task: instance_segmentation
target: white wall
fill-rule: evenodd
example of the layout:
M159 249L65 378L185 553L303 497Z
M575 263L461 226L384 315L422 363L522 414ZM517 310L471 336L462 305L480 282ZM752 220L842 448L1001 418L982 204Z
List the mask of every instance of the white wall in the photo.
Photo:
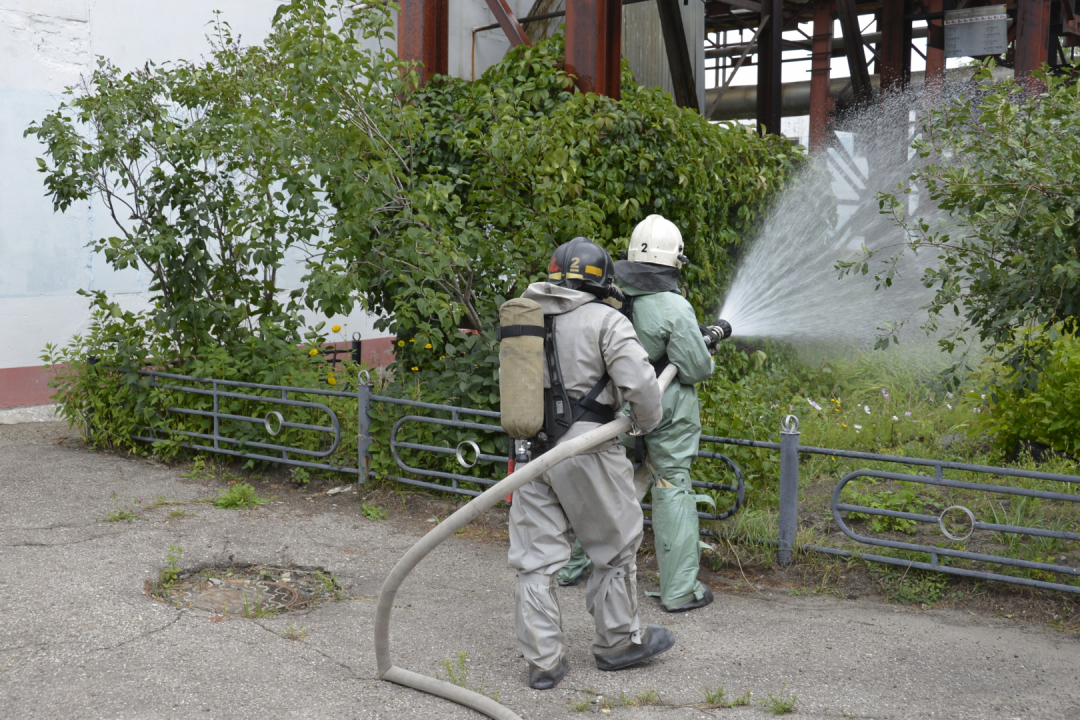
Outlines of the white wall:
M159 0L0 0L0 369L39 365L39 355L46 342L61 344L89 325L89 300L76 294L79 289L105 290L124 307L134 309L146 306L147 278L134 271L115 272L86 246L92 239L114 234L101 204L89 202L74 205L63 214L54 213L35 160L44 150L34 137L23 138L24 129L58 107L65 87L75 85L92 71L97 56L104 56L123 69L134 69L149 60L197 59L208 51L207 34L217 8L244 44L254 44L265 38L280 0L187 0L178 3ZM373 332L372 319L360 310L347 318L326 318L328 326L338 322L368 338L386 334ZM293 267L282 274L298 284L300 272Z

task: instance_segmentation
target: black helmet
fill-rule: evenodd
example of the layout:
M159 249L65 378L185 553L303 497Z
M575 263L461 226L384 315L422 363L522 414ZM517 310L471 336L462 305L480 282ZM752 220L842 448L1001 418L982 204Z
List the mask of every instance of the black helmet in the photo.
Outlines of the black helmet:
M604 249L583 237L577 237L557 248L551 259L549 266L548 282L555 285L586 291L602 299L611 296L613 287L614 265L609 255Z

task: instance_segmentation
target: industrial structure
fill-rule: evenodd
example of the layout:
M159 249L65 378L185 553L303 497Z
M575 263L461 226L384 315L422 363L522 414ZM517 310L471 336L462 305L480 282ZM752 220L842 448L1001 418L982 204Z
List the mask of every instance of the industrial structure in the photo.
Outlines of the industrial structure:
M511 45L532 44L531 28L542 27L539 36L551 34L553 21L565 23L566 69L575 76L580 89L619 98L620 60L629 56L634 43L626 34L648 31L648 20L625 24L623 15L642 11L632 6L650 5L662 32L668 78L651 77L659 63L637 68L630 57L635 77L645 85L667 85L679 106L695 107L712 120L753 118L764 132L779 133L782 115L810 115L810 151L824 147L836 109L863 103L919 81L932 88L944 84L946 57L996 58L999 66L1013 69L1017 77L1028 77L1045 62L1054 68L1066 64L1066 50L1080 43L1077 0L1014 0L1010 3L983 0L537 0L525 16L516 18L508 0L485 0ZM447 72L448 0L403 0L399 26L399 55L424 64L423 77ZM811 81L801 83L782 83L783 63L811 61ZM833 58L847 58L848 77L834 83L829 75ZM748 67L757 73L755 85L732 87L734 74ZM920 77L911 75L912 54L922 55L927 69ZM698 90L709 72L716 87L703 94ZM703 31L700 48L694 32L700 14ZM925 53L911 41L926 37ZM799 26L812 25L812 33Z

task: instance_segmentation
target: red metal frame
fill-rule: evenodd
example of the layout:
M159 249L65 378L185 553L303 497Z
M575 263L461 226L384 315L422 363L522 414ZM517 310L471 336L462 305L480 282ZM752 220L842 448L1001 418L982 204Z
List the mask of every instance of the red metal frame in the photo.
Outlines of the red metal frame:
M833 28L833 16L835 9L835 0L817 0L814 6L809 128L809 150L813 155L822 151L827 147L830 131L830 116L834 103L829 96L830 90L830 70L832 54Z
M1017 79L1027 78L1047 61L1048 52L1051 0L1018 0L1017 6L1014 73ZM1040 90L1041 83L1028 79L1034 91Z
M904 16L910 17L912 10L912 0L892 0L883 4L880 16L881 39L878 45L876 66L880 76L880 85L883 92L904 90L910 79L912 22Z
M532 46L532 43L513 13L506 0L487 0L487 5L510 41L513 47L520 45Z
M421 76L421 84L426 83L434 74L448 74L448 0L400 0L400 8L397 37L398 45L398 56L405 60L422 63Z
M575 77L578 88L583 92L592 92L619 100L620 96L622 10L622 0L571 0L567 3L565 27L565 70Z

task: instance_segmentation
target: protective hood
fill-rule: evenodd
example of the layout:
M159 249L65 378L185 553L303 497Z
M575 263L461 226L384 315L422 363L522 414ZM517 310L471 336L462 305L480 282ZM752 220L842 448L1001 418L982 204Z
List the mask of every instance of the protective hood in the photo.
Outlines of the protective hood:
M629 294L634 295L658 292L678 291L680 277L678 268L625 260L617 260L615 264L615 274L620 281L620 287ZM634 287L627 289L626 284ZM644 292L633 292L634 289Z
M522 298L535 301L540 305L545 315L558 315L566 313L596 300L596 296L590 293L551 284L547 282L537 282L530 285L522 295Z

